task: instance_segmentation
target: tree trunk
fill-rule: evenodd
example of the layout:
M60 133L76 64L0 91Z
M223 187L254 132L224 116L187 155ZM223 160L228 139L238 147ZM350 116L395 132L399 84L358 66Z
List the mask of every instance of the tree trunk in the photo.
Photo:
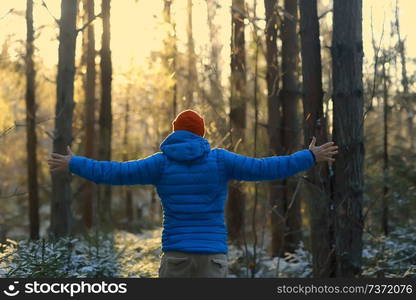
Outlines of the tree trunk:
M193 5L192 0L187 0L187 15L188 19L187 28L187 35L188 43L187 47L188 55L188 74L186 92L186 101L188 108L192 107L195 103L194 97L194 93L196 90L197 74L196 67L195 48L193 36L192 8Z
M150 218L152 221L157 222L159 221L159 216L158 214L159 210L157 206L159 203L156 197L156 192L155 188L152 188L151 191L151 196L149 212Z
M268 93L268 134L270 155L279 155L282 153L281 142L281 124L280 103L278 94L279 88L279 67L278 60L277 37L278 18L277 1L273 0L264 0L266 19L266 52L267 72L266 77ZM284 211L278 200L283 197L283 191L281 187L281 181L273 181L269 183L269 202L271 206L271 250L272 256L282 256L283 242L284 230L283 232L284 218L283 219Z
M383 136L383 189L382 212L382 229L385 236L389 235L389 222L388 218L389 214L388 195L389 191L388 182L389 162L388 143L388 117L389 111L388 104L389 92L388 94L389 79L388 75L386 71L386 59L388 54L384 54L382 67L383 91L383 125L384 129Z
M411 96L409 93L409 79L407 73L407 64L406 55L405 42L401 36L399 15L400 15L399 9L399 5L398 0L396 0L395 13L395 20L396 32L398 39L397 49L399 53L400 58L401 70L401 82L403 90L403 95L405 106L407 113L406 124L407 122L408 137L410 149L412 151L415 145L414 142L414 132L413 125L414 111Z
M33 58L34 48L33 8L33 0L27 0L26 15L27 34L26 47L26 93L25 97L26 103L26 130L27 166L29 207L29 217L30 239L39 239L39 200L38 189L37 166L37 158L36 149L37 145L36 124L35 82L35 71Z
M334 166L333 189L333 197L335 208L335 226L337 277L353 277L361 272L362 258L362 241L363 219L362 213L363 193L363 166L364 154L363 131L363 94L362 71L363 53L362 30L362 0L334 0L332 53L333 83L333 135L335 143L340 147Z
M99 160L111 161L112 120L112 110L111 106L112 102L112 68L110 44L110 0L102 0L102 6L101 10L103 25L100 68L101 66L101 101L99 121L100 130L99 135L100 139L99 150ZM112 227L111 200L111 194L112 190L110 185L98 185L98 202L97 204L100 221L104 228Z
M207 21L209 33L210 47L210 62L208 76L210 91L209 96L210 100L209 103L216 114L211 117L216 119L216 125L219 136L224 137L226 134L226 125L227 119L217 108L224 108L224 98L221 79L221 68L220 64L222 45L218 39L219 25L215 23L215 19L217 12L218 0L206 0L207 8Z
M172 87L167 90L165 99L172 99L172 113L171 118L174 119L177 114L177 83L176 60L177 47L176 42L176 29L171 17L171 7L173 0L164 0L164 8L163 12L164 22L169 25L169 30L166 37L164 41L165 53L164 61L167 74L167 76L173 80Z
M230 117L231 143L233 151L238 151L244 143L244 133L246 125L246 83L245 42L244 27L245 9L244 0L232 0L232 28L231 51L231 85L230 108ZM226 212L229 235L229 239L236 242L237 244L241 244L243 235L245 202L245 196L241 183L236 181L231 181L229 187L229 194Z
M93 23L90 23L86 30L85 46L84 49L86 61L86 77L84 81L85 101L85 156L90 158L94 158L95 126L95 86L96 80L95 59L96 55L95 50L95 45L94 28ZM93 224L93 207L95 192L95 185L93 182L87 181L83 191L83 219L85 227L89 229ZM85 17L84 22L89 22L95 17L94 8L94 0L83 0L83 5Z
M308 146L313 136L317 138L318 145L326 142L328 137L327 132L327 124L323 109L323 96L321 60L320 35L319 23L317 11L317 0L300 0L299 4L300 12L300 23L303 88L304 128L304 146ZM333 251L333 234L331 210L329 167L327 163L320 163L319 165L308 171L307 187L306 185L309 200L311 224L311 237L313 268L314 277L319 278L334 277L334 269L335 257Z
M259 109L258 92L259 52L259 45L261 41L258 35L257 30L257 16L256 12L257 6L257 0L254 0L253 7L253 40L255 44L254 67L254 88L253 92L254 96L254 130L253 134L254 138L253 157L257 157L258 130L259 120ZM257 266L257 248L258 244L257 225L256 227L257 219L257 210L259 198L258 188L258 184L256 181L254 184L254 201L253 205L251 222L253 241L252 252L252 266L249 265L251 278L255 278L258 269Z
M125 109L124 124L125 122L123 141L123 161L128 161L129 159L128 154L128 150L129 120L129 114L130 110L129 101L128 97L126 97ZM127 186L125 188L125 200L126 218L127 224L126 229L130 230L132 229L133 217L133 199L131 187Z
M282 46L282 88L279 95L282 107L282 140L283 154L290 154L299 148L299 133L297 112L298 102L298 84L296 71L298 66L298 57L299 51L296 27L298 17L297 14L297 1L289 0L284 0L285 15L283 19L281 34ZM293 252L297 248L301 238L301 226L300 199L296 196L295 191L297 183L294 178L288 178L283 181L283 195L278 206L282 206L285 212L286 221L286 225L284 229L283 246L283 252Z
M218 41L218 32L219 28L213 21L217 13L216 8L218 4L216 0L206 0L207 6L207 22L209 30L210 48L210 63L212 70L209 74L209 78L210 84L211 94L215 101L222 102L221 79L221 69L219 64L221 53L221 46Z
M53 152L62 154L66 154L66 147L72 143L72 121L74 105L74 85L75 63L76 28L77 0L66 0L61 2L61 16L59 28L59 49L58 62L57 85L57 96L55 125L53 145ZM72 199L70 182L71 177L69 172L57 172L52 174L52 193L51 216L51 232L53 236L58 237L70 234L73 221L72 217L71 204Z

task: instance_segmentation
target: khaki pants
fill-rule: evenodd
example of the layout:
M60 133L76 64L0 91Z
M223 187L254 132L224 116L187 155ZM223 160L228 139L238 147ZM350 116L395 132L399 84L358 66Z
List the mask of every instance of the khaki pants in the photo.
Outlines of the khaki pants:
M197 254L173 251L169 251L162 254L159 271L159 278L193 278L197 277L201 278L218 277L216 278L226 277L228 267L226 254Z

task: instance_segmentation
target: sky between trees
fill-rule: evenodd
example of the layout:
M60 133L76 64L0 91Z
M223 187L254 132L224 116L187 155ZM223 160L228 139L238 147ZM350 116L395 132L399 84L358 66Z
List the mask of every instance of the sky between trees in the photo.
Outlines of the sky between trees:
M124 0L122 1L113 1L111 5L111 47L113 55L114 79L116 85L118 80L124 80L119 74L128 70L131 66L144 64L152 51L160 50L163 46L163 39L166 29L163 25L163 1L133 0ZM46 66L54 67L57 63L58 28L51 15L59 19L60 15L60 1L45 0L50 12L43 7L41 0L36 0L34 10L34 17L35 27L45 26L35 43L37 48L35 55L40 57ZM395 1L391 0L364 0L363 8L364 73L368 65L368 61L372 63L373 53L371 42L371 14L373 18L373 22L375 37L378 43L382 34L383 22L385 27L382 42L389 45L390 21L394 19L393 13ZM11 14L0 20L0 45L9 36L14 40L24 40L26 31L24 15L26 0L1 0L0 5L0 16L4 16L12 8L20 14ZM196 0L193 4L193 29L197 55L208 55L208 28L206 24L206 2L202 0ZM408 54L416 53L416 33L414 29L414 11L416 11L416 2L412 0L400 0L400 19L402 35L406 40L406 48ZM215 22L220 26L219 39L224 45L220 56L224 64L229 64L230 16L229 11L232 0L223 0L217 14ZM175 1L172 7L172 16L175 20L177 28L178 48L182 52L186 45L186 0ZM264 17L264 6L260 0L257 9L257 16ZM100 41L101 29L99 25L95 27L96 40ZM223 69L223 80L227 80L229 73L228 67ZM325 22L332 24L332 14L328 13L325 17ZM322 6L329 7L330 0L323 0L318 2ZM265 24L264 20L259 20L258 25L263 28ZM413 72L414 64L409 64L409 73ZM97 14L100 10L99 1L95 5ZM252 8L253 0L247 0L247 4ZM77 48L82 44L77 41ZM251 31L248 25L245 30ZM99 49L99 41L95 48ZM77 51L77 57L82 52ZM78 39L83 37L79 34ZM247 34L249 40L251 35Z

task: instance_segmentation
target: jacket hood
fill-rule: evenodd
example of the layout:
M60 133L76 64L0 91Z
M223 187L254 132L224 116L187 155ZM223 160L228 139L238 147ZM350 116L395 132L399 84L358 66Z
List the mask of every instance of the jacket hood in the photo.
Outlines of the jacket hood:
M199 160L205 158L210 151L210 146L207 140L204 138L191 132L183 130L177 130L167 136L160 146L160 150L169 158L176 161L183 161L181 162Z

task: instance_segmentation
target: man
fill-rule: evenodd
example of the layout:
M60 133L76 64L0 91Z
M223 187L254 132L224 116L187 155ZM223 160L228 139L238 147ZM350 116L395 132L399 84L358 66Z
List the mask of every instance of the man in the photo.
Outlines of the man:
M173 131L160 145L161 151L143 159L125 162L116 162L98 161L74 155L68 145L68 155L53 153L48 161L51 171L69 171L98 184L124 185L147 184L155 185L162 202L164 215L162 239L162 256L158 277L225 277L227 273L227 230L224 220L224 208L227 195L227 185L230 180L258 181L282 179L313 167L317 161L335 161L331 156L337 154L337 146L330 142L318 147L314 145L317 139L313 138L308 150L303 150L287 156L277 156L262 158L250 158L222 149L211 149L207 140L203 138L205 131L204 120L199 114L191 110L187 110L180 113L173 122Z

